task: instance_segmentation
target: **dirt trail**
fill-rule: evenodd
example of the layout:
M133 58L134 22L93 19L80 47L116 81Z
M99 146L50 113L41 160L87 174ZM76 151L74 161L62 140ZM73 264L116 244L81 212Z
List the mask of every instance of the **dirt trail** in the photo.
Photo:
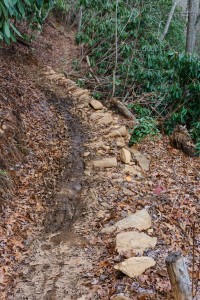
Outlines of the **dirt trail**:
M76 105L70 97L60 98L60 95L49 91L45 91L47 103L57 111L59 117L63 119L66 125L64 130L67 131L68 140L69 150L66 158L61 163L62 174L57 184L55 195L51 198L46 207L47 213L44 219L44 229L42 235L35 239L29 250L29 256L26 260L22 273L23 275L16 281L14 293L9 299L28 299L33 300L46 299L64 300L77 299L78 295L84 293L85 288L81 284L81 278L79 278L79 274L90 269L91 259L85 253L84 248L87 244L87 240L81 233L79 227L74 228L77 219L81 221L81 216L84 211L85 203L85 196L88 189L88 185L84 176L84 164L83 159L84 145L87 141L87 129L86 125L82 123L76 109Z
M29 299L34 300L45 299L54 300L90 299L95 297L96 289L87 288L88 280L97 261L97 257L101 257L102 245L98 243L98 237L99 229L97 225L99 218L105 217L108 204L104 202L104 209L99 211L98 204L97 185L101 190L103 182L106 191L111 182L107 180L107 172L93 169L91 162L93 158L100 158L103 153L96 154L96 149L93 154L92 149L110 147L102 145L101 138L110 130L120 128L117 117L113 115L105 108L100 112L94 112L89 105L91 98L88 91L80 88L72 81L48 68L48 70L39 75L40 88L45 91L47 105L56 112L58 117L64 120L64 130L67 138L68 149L67 158L61 161L61 175L57 182L54 196L49 199L45 208L47 212L39 235L34 240L28 251L28 256L24 262L20 275L15 282L13 295L9 297L9 300ZM95 216L97 209L99 216ZM123 134L128 136L126 130Z

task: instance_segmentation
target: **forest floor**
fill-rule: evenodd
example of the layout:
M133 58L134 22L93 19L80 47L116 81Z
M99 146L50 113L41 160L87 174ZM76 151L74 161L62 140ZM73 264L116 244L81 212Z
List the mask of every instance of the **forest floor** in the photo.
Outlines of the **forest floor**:
M45 25L43 33L32 43L32 50L20 45L6 46L0 49L0 147L1 151L0 166L0 202L1 206L0 235L0 273L1 299L55 300L124 299L172 299L170 284L165 264L165 259L170 251L181 251L186 259L190 276L193 280L195 299L199 299L200 293L198 288L199 272L200 230L199 226L200 166L200 159L186 156L182 152L171 147L167 137L160 137L154 140L146 139L137 148L150 163L150 168L145 170L136 165L136 161L132 160L129 166L136 171L126 173L125 165L120 158L120 148L124 139L126 149L130 137L127 131L133 127L133 122L104 107L97 112L88 104L91 99L89 92L78 87L70 78L81 78L81 70L73 70L77 60L81 54L81 49L75 44L73 31L63 31L63 26L52 27L52 23L57 24L55 20L51 20ZM101 230L142 209L148 211L152 221L151 228L144 231L151 237L157 237L156 247L144 251L145 256L152 257L156 264L141 275L132 278L114 269L115 265L133 255L133 253L119 253L116 249L116 231L105 233ZM112 167L107 168L94 167L96 160L105 162L105 158L110 159ZM121 130L123 126L127 126L122 139L113 134Z

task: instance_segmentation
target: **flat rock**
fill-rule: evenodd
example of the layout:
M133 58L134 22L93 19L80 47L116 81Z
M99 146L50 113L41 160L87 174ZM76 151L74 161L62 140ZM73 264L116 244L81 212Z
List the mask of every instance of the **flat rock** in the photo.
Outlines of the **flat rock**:
M126 164L130 164L131 158L131 154L127 149L123 148L122 148L120 152L120 158L122 161L123 162Z
M130 253L138 254L143 255L144 251L150 248L152 248L151 249L155 247L157 242L157 238L155 237L151 237L146 234L142 232L141 233L134 231L130 231L132 232L122 232L116 235L116 250L117 250L119 254Z
M149 171L150 165L150 161L140 152L132 147L129 149L132 154L137 162L139 166L140 166L143 171Z
M95 121L100 125L107 125L113 123L113 119L111 113L96 112L91 115L91 120Z
M102 103L94 99L92 99L89 103L92 107L92 108L96 110L100 110L104 108L103 107Z
M145 272L145 270L149 269L149 268L154 266L156 263L153 258L142 256L144 257L133 257L129 258L118 264L113 267L117 270L119 270L131 278L134 278L135 276L139 276Z
M140 231L149 229L151 226L151 218L149 214L146 209L142 209L133 214L132 214L125 218L119 221L115 224L113 226L109 226L102 229L101 232L104 233L109 234L114 232L115 230L119 232L124 230L127 229L136 229Z
M125 141L123 137L119 137L116 139L116 143L117 147L121 148L125 146Z
M105 168L116 167L117 165L117 159L115 157L111 157L109 158L105 158L100 160L96 160L92 161L92 163L93 167L98 168Z
M107 137L124 137L128 135L128 133L125 126L122 126L120 127L116 129L115 129L108 134Z
M124 171L125 174L128 174L136 177L140 177L138 178L142 177L141 171L140 167L136 166L132 166L126 165L123 171Z
M101 137L99 140L90 144L86 144L86 146L91 147L89 148L96 149L101 148L105 150L108 150L110 147L105 144L102 140Z
M98 124L101 125L107 125L113 123L113 119L111 114L109 113L105 113L103 117L99 119Z

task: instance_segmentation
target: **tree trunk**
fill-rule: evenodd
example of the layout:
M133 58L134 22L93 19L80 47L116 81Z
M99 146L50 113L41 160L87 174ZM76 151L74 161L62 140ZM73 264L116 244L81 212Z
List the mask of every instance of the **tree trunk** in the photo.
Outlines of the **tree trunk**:
M192 293L191 284L188 273L186 265L184 261L184 258L182 257L180 252L174 252L169 255L166 259L166 265L172 288L172 291L174 295L174 299L177 300L192 300Z
M199 17L200 4L200 0L188 0L188 21L187 28L186 47L186 52L191 54L193 53L196 39L197 28Z
M169 29L170 24L174 13L175 9L180 1L181 0L175 0L173 3L172 7L167 20L164 30L162 34L159 39L159 40L161 43L164 39Z

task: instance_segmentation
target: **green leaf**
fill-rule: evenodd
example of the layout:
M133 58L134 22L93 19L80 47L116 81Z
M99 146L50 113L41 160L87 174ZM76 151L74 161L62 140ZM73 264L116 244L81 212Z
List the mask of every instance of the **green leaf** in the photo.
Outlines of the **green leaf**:
M7 0L3 0L4 3L7 8L9 9L10 5L9 1Z
M6 20L4 23L4 32L8 39L9 37L10 39L10 30L9 25Z
M10 25L15 33L19 36L23 38L21 34L17 29L11 22Z
M8 17L8 12L3 4L0 2L1 7L5 18L7 19Z
M20 12L23 17L25 14L24 6L22 4L20 0L18 0L17 5Z
M11 30L10 34L11 36L11 40L14 42L16 42L16 38Z

